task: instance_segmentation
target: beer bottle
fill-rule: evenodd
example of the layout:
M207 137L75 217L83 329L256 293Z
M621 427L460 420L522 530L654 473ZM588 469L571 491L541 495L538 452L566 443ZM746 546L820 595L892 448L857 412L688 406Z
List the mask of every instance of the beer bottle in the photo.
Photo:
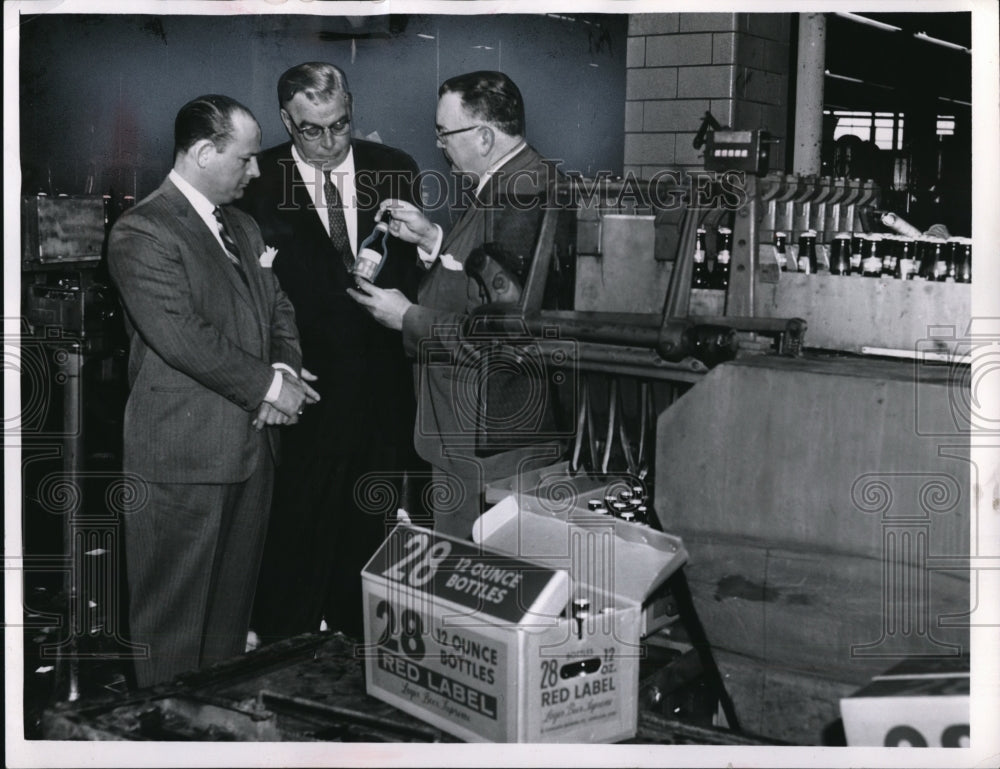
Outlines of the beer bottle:
M717 251L715 265L711 274L712 289L728 290L732 239L732 232L730 228L720 226L717 231Z
M817 233L813 230L807 230L800 235L798 261L799 271L811 274L815 273L817 269L816 242Z
M862 261L861 265L862 275L866 277L880 277L882 268L882 261L879 253L881 244L881 239L876 235L867 235L863 237L862 246Z
M961 248L961 237L953 236L947 239L945 251L945 260L946 266L944 278L939 277L938 280L951 281L956 281L957 277L957 266L962 257Z
M894 274L897 279L910 280L914 278L916 273L915 250L915 240L907 237L900 237L897 242L897 250L895 270Z
M882 262L881 275L887 277L892 277L895 272L895 268L896 256L895 252L897 241L896 235L883 235L881 244L882 248Z
M705 243L706 229L699 227L696 234L696 242L693 256L694 262L693 266L692 283L692 288L710 288L710 277L706 262L706 247Z
M374 282L385 263L388 252L388 214L385 213L382 221L377 222L371 234L362 243L353 270L355 277L364 279L370 282Z
M851 237L846 233L838 233L835 237L832 246L830 261L830 274L835 275L845 276L851 274Z
M947 254L946 241L942 238L932 237L930 240L930 249L933 255L932 260L933 267L932 274L927 278L940 282L945 282L947 275Z
M935 257L933 246L928 236L916 239L916 244L915 257L918 263L918 268L917 277L931 281L934 277Z
M965 237L959 238L960 244L959 253L955 270L955 281L961 283L971 283L971 260L972 242L971 238Z
M854 274L861 274L862 247L864 236L860 233L854 233L851 237L851 269Z
M590 614L590 600L580 597L572 600L572 613L576 626L578 639L582 639L584 622Z
M779 267L782 272L788 271L788 259L786 250L787 236L785 232L775 232L774 238L774 242L776 257Z

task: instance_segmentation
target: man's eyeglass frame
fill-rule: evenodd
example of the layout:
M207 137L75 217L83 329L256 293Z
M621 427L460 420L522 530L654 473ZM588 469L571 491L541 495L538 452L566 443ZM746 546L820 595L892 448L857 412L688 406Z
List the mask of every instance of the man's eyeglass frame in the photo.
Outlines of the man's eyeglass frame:
M350 131L351 121L351 117L349 113L347 116L329 126L323 126L309 125L304 127L300 127L290 120L292 126L306 141L319 141L328 131L332 137L341 136ZM340 129L336 128L338 123L344 123Z
M443 131L435 130L436 138L440 140L453 135L470 131L484 126L482 123L448 131Z

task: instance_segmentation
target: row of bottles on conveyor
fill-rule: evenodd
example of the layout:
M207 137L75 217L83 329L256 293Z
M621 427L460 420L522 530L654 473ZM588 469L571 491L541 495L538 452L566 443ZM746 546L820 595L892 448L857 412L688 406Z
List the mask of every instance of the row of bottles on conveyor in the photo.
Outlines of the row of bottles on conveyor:
M758 231L761 266L777 262L782 271L938 281L971 282L971 238L951 236L944 226L936 224L922 231L891 211L877 210L880 192L873 180L822 177L774 172L760 180L758 191L761 207Z
M798 234L797 243L792 243L786 232L780 231L773 233L773 256L782 272L823 273L840 276L859 276L942 282L970 283L972 275L972 238L937 234L922 234L910 227L910 234L886 233L836 233L828 244L820 243L816 230L806 230ZM693 257L692 288L726 290L729 284L732 232L727 226L716 229L716 256L710 265L706 245L706 228L698 227ZM910 226L889 212L882 215L882 222L888 226ZM768 257L761 255L762 262Z
M883 277L907 280L918 279L931 281L971 283L972 238L923 235L912 237L894 234L862 233L837 233L826 247L817 243L817 233L811 229L800 234L796 250L789 247L787 233L774 232L774 254L782 272L827 273L840 276L858 275L866 277Z

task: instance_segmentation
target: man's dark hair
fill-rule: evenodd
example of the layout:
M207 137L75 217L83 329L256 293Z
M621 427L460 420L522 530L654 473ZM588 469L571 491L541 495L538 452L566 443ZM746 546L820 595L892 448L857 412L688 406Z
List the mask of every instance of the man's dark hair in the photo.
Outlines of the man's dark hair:
M233 137L233 116L240 112L255 120L250 110L232 98L223 95L211 94L198 97L184 105L176 116L174 129L175 155L186 151L197 142L204 139L210 140L220 152L224 150Z
M288 69L280 76L277 86L279 106L283 108L297 93L303 93L311 103L328 101L336 92L343 92L349 100L350 94L346 76L342 70L334 65L324 62L307 62Z
M439 97L450 92L459 94L464 107L475 116L510 136L523 136L525 129L524 105L521 93L515 83L505 73L494 71L477 71L453 77L445 81L439 89Z

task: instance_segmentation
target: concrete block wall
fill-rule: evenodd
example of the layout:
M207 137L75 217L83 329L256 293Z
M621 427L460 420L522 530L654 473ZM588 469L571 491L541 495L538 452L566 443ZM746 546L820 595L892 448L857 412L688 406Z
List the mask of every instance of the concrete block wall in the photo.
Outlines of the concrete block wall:
M720 124L742 129L762 128L785 142L789 91L791 14L729 13L663 13L630 15L628 28L624 163L625 172L647 180L660 170L702 167L701 151L694 150L691 144L705 112L710 110ZM784 144L772 148L772 169L783 168Z

